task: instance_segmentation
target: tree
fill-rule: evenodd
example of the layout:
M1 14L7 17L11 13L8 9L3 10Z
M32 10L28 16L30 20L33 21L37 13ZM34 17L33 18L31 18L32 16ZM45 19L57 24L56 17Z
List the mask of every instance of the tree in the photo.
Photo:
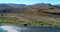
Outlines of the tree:
M1 16L5 15L3 14L2 12Z
M27 26L27 24L22 24L25 26Z
M43 24L42 22L41 26L45 25Z

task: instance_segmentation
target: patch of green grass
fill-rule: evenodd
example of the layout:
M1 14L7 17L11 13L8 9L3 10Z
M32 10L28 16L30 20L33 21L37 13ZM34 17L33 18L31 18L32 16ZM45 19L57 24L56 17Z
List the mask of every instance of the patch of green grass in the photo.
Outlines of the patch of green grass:
M27 26L53 26L53 25L54 24L50 24L46 22L42 21L37 21L33 22L25 21L19 21L15 19L6 19L2 18L2 20L0 17L1 22L0 20L0 23L4 24L13 25L20 26L24 26L24 24L27 24ZM57 27L55 24L54 26Z

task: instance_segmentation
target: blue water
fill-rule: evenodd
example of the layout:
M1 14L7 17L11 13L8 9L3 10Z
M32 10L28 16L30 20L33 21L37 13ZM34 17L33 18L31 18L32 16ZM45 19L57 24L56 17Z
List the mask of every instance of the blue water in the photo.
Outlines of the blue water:
M24 27L29 29L25 30L26 32L30 31L28 32L60 32L60 28L52 27Z
M13 26L3 25L0 25L0 32L60 32L60 28L52 27L34 27L30 26L32 27L20 26L15 26L17 27Z

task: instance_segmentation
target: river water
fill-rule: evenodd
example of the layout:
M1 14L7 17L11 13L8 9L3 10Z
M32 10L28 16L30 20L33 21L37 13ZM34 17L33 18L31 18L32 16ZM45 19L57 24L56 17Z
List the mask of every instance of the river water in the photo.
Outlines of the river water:
M17 26L5 25L1 25L0 23L0 32L60 32L60 28L52 27L41 27L39 26L40 27L35 26L37 27L27 26Z

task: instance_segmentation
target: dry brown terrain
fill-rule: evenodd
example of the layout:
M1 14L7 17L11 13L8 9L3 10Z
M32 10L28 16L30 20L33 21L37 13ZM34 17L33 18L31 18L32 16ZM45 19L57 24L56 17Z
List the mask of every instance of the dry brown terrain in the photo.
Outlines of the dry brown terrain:
M1 15L0 15L0 20L2 24L20 25L19 26L24 24L28 24L28 26L40 26L43 25L43 26L59 26L60 27L59 23L60 24L60 15L58 13L60 12L60 9L57 8L52 6L26 6L26 7L16 7L16 8L7 9L7 10L3 9L2 10L0 9L1 11L0 12L2 12L2 13L0 13ZM55 15L56 11L58 15ZM53 12L54 14L52 14ZM4 12L4 13L3 12ZM2 14L3 14L3 15ZM42 23L41 23L42 22ZM40 23L41 23L41 24Z

